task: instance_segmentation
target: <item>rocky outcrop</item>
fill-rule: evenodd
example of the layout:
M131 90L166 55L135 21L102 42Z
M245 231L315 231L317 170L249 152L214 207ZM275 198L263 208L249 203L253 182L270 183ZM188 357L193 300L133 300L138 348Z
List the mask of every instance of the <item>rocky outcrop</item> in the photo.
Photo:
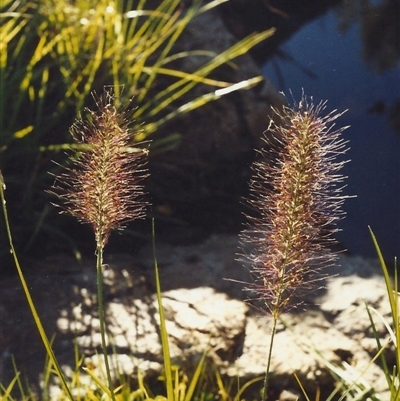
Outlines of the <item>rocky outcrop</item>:
M155 211L173 223L177 221L194 225L213 226L213 230L237 223L240 218L240 212L233 213L246 186L249 170L249 165L255 155L254 149L262 146L261 135L267 128L272 114L271 106L281 107L284 100L268 80L264 80L251 89L232 92L214 101L207 103L188 113L181 114L161 127L152 137L155 147L150 149L150 160L149 165L151 174L147 182L147 187L152 196ZM194 72L206 65L215 57L222 62L224 52L239 41L225 25L218 10L220 6L195 17L184 31L174 48L176 53L198 51L190 56L178 60L173 66L180 71ZM209 78L231 83L238 83L254 77L262 77L262 71L250 54L246 53L223 64L209 74ZM201 96L213 93L221 87L199 84L171 106L176 108ZM167 152L157 153L157 144L165 142L171 144L168 140L171 136L180 138Z
M172 359L190 373L207 349L208 357L226 379L239 376L242 382L264 375L270 338L271 320L268 314L260 312L245 303L241 284L224 279L249 280L248 273L235 259L237 237L214 235L202 244L183 246L160 245L157 252ZM330 371L350 382L354 381L361 388L370 386L383 395L387 387L382 371L376 363L368 366L376 351L376 346L365 306L365 302L390 322L389 309L383 280L375 263L356 257L342 256L339 275L326 281L324 289L307 300L308 306L283 316L276 335L271 368L272 375L271 384L276 399L287 399L288 394L300 394L293 376L294 372L311 395L318 388L328 393L335 384ZM145 248L136 256L116 255L109 260L104 272L106 311L110 346L114 351L111 363L133 380L142 372L147 380L154 380L163 368L158 309L154 288L153 264L151 248ZM84 363L94 369L101 369L99 323L97 315L95 270L91 261L78 266L63 258L43 262L46 273L35 267L35 275L28 278L33 297L48 334L55 334L54 351L67 374L74 368L74 341L85 358ZM43 369L44 353L17 278L1 281L0 346L0 383L7 384L13 375L10 355L15 356L18 368L29 377L32 383L38 383ZM387 329L377 316L376 327L383 343L388 339ZM64 267L56 273L48 273L58 265ZM258 392L261 385L253 386Z

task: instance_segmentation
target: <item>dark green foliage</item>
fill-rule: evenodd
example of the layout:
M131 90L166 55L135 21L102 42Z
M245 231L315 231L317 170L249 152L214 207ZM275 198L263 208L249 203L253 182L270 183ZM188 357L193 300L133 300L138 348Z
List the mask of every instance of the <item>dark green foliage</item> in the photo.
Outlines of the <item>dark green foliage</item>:
M42 190L51 186L52 178L46 173L51 169L56 175L59 169L51 160L64 164L64 151L72 143L68 128L86 105L93 109L92 91L102 92L104 87L112 86L118 102L125 105L134 100L131 128L143 132L134 139L140 141L152 134L157 128L177 115L196 108L221 96L214 94L216 88L228 88L233 84L206 78L210 73L221 65L244 53L252 46L271 35L272 31L252 35L218 55L203 51L204 63L198 70L189 72L179 71L179 60L191 56L192 52L174 53L174 45L194 17L218 5L219 1L204 5L196 0L186 9L182 8L180 0L164 0L155 4L145 0L91 1L41 0L36 2L7 0L1 5L0 90L0 166L8 182L9 212L21 254L39 249L43 252L53 251L55 236L62 240L63 250L76 251L76 232L80 232L71 221L60 221L48 206L48 198ZM191 90L199 83L211 87L210 92L195 99L190 97ZM240 88L249 87L260 81L261 76L244 81ZM180 139L173 135L171 141L166 141L168 147L177 146ZM157 150L162 151L162 143ZM79 145L74 148L79 151Z

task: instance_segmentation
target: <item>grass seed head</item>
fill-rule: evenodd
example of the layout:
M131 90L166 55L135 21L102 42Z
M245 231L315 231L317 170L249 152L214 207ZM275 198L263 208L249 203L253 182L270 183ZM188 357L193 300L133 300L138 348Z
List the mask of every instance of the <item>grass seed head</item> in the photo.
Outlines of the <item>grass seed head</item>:
M250 205L256 212L256 216L248 217L248 225L241 235L245 260L251 265L251 271L255 277L254 283L249 284L247 289L255 293L271 312L277 314L297 305L294 300L315 288L315 283L325 275L320 271L334 262L336 255L331 249L338 222L344 214L341 210L345 197L341 195L344 178L339 172L345 162L336 158L347 151L346 142L341 137L342 131L347 127L333 130L334 122L342 113L334 112L321 116L327 102L321 102L316 106L303 95L301 101L292 108L286 107L281 111L274 110L280 121L279 125L272 123L263 138L268 147L268 151L261 151L260 160L253 164L253 177L250 183Z
M104 247L107 242L112 231L124 228L125 224L132 220L144 217L146 205L142 198L143 194L143 188L141 181L148 175L145 166L147 150L132 146L134 133L129 129L129 114L126 110L120 111L115 107L115 100L111 92L107 91L99 98L94 94L97 110L88 110L88 119L78 119L69 130L76 142L88 148L79 154L70 156L70 166L65 168L62 174L57 176L52 190L60 199L62 209L82 222L90 224L93 228L97 245Z

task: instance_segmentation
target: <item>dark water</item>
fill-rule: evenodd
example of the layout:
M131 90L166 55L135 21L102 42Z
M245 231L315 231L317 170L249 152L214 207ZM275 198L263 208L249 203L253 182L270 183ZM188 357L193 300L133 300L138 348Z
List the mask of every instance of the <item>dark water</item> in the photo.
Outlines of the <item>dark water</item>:
M374 231L388 261L393 261L394 256L400 256L400 132L393 127L393 120L399 123L400 107L394 110L394 105L400 101L400 66L398 60L394 67L377 74L371 63L364 61L362 56L363 48L360 23L350 20L350 26L345 30L339 29L338 11L332 11L304 27L281 47L284 57L275 56L265 65L264 72L279 90L284 92L291 101L290 89L296 100L300 99L302 88L308 96L313 96L315 104L321 100L328 100L327 110L349 111L336 122L338 126L352 125L344 134L351 148L348 155L351 160L343 171L348 176L346 193L358 195L356 199L347 199L345 207L348 216L339 224L343 230L338 236L341 241L352 253L370 256L376 256L368 229L369 224ZM377 46L384 46L386 41L378 41ZM392 124L389 123L388 114L391 114ZM400 36L400 26L396 26L397 31Z

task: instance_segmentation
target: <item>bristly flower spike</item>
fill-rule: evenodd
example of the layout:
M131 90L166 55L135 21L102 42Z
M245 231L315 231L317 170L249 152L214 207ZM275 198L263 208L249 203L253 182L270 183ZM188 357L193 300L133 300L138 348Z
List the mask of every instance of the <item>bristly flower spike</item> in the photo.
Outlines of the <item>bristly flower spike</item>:
M129 129L128 112L117 110L114 97L110 91L106 91L100 98L93 94L98 109L95 111L87 110L89 119L85 120L80 119L75 122L70 131L75 141L88 149L79 154L77 158L70 156L72 166L66 168L63 174L57 176L52 190L62 202L61 208L68 213L84 223L89 223L93 228L95 235L96 243L101 247L105 246L112 231L124 228L125 224L132 220L144 217L145 203L142 199L143 189L141 182L147 175L144 166L148 150L132 147L133 139L133 132Z
M270 126L263 139L267 145L267 150L261 151L261 159L253 164L254 175L250 183L250 204L258 216L248 218L248 225L241 235L243 246L244 259L251 265L251 271L255 277L255 281L249 284L247 289L253 292L276 318L280 313L298 305L300 297L315 288L315 282L326 276L321 270L334 262L338 256L331 249L335 241L334 235L338 230L336 224L344 215L341 209L345 196L341 195L344 177L338 172L346 161L337 160L337 156L342 155L347 151L347 142L340 137L345 127L334 130L334 121L343 114L335 111L321 117L327 102L322 102L315 106L311 99L307 100L303 93L301 101L292 108L284 107L282 111L274 110L280 125L271 122Z

